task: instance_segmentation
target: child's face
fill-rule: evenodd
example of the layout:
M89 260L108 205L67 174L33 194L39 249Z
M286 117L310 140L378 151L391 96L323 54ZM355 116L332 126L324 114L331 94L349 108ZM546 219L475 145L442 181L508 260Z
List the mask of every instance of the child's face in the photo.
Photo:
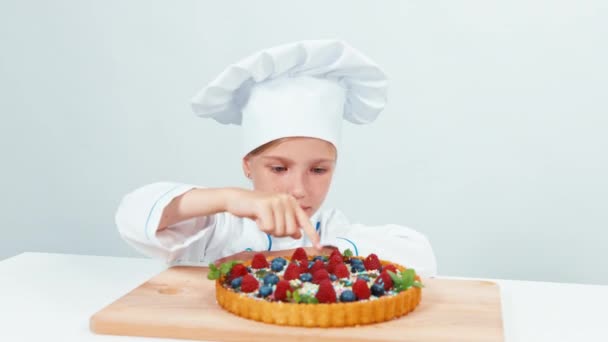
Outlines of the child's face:
M286 139L256 155L243 159L244 174L252 179L254 190L269 192L288 193L295 197L301 207L310 218L319 208L327 195L336 164L336 151L334 146L330 143L320 139L304 137L294 137Z

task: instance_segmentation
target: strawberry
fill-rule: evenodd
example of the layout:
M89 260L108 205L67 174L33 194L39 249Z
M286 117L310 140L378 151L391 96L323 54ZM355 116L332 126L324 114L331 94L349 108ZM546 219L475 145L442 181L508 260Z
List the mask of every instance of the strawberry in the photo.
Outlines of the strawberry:
M283 276L284 280L289 280L298 279L300 275L300 270L299 266L295 263L290 263L287 267L287 268Z
M335 303L337 299L335 290L330 280L326 279L319 283L319 288L315 296L319 302L320 303Z
M316 284L320 284L320 282L326 279L330 280L329 279L329 273L324 269L320 269L313 274L313 280L312 282Z
M352 290L355 294L357 298L361 300L368 299L370 298L371 292L366 281L359 279L352 285Z
M367 257L366 258L363 263L367 271L368 270L376 270L381 268L381 264L377 256L377 255L372 253Z
M309 272L308 265L309 264L308 260L300 260L298 261L299 265L300 273L307 273Z
M242 264L237 264L233 266L230 272L228 279L228 281L232 281L234 279L244 275L248 274L247 268Z
M337 264L334 269L334 275L339 278L346 278L350 276L350 273L344 263L339 263L341 264Z
M339 255L334 254L329 260L328 263L327 268L328 272L329 272L333 273L336 265L339 264L343 263L342 257Z
M391 288L393 287L393 283L392 279L388 273L387 270L383 270L380 275L376 280L375 283L383 282L383 284L385 291L387 291Z
M286 293L288 290L291 291L291 287L289 281L285 280L281 280L277 283L274 295L275 300L280 301L285 301L287 297Z
M338 255L343 261L343 256L339 250L339 248L338 250L337 248L333 250L329 257L330 260L334 255Z
M297 260L308 260L308 257L306 251L301 247L295 250L291 258L292 261Z
M265 256L261 253L256 253L258 254L255 254L252 260L251 267L255 269L258 269L265 268L269 267L268 261L267 261Z
M249 274L248 274L243 277L241 285L241 291L247 293L255 291L259 286L259 284L255 277Z
M317 260L308 271L309 273L313 274L317 271L321 269L325 269L325 265L323 261L319 260Z
M394 273L398 272L397 271L397 268L393 265L388 265L383 267L383 271L385 270L390 271Z

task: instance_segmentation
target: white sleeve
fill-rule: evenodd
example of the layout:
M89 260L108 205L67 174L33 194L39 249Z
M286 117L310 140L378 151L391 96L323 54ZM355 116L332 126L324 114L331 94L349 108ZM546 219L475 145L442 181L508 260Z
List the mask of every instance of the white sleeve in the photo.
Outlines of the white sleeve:
M435 255L427 238L422 234L412 229L402 226L392 224L375 226L370 226L350 223L342 213L335 209L324 225L328 228L322 233L322 244L333 245L342 250L348 248L357 255L365 257L372 253L377 254L380 259L389 260L407 267L415 269L418 274L424 277L429 277L437 275L437 267Z
M180 222L166 228L159 232L157 230L163 210L173 199L198 186L166 182L160 182L143 186L124 196L116 213L115 219L120 235L131 245L145 255L170 262L177 258L191 243L202 238L207 232L209 227L213 225L216 219L215 215L194 218Z

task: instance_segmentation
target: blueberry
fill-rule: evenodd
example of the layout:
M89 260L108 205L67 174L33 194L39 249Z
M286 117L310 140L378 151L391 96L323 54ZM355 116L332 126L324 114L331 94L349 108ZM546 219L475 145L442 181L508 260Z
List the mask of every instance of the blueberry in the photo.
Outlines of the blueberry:
M333 275L335 274L330 274L330 279L331 281L335 281L337 280L337 276Z
M302 282L308 282L312 281L313 276L309 273L304 273L299 276L301 277L299 277Z
M363 264L353 264L351 268L351 273L361 272L365 271L365 268Z
M285 259L281 257L277 257L272 260L272 263L276 263L274 262L281 263L284 267L287 263L286 259Z
M231 286L234 290L235 289L241 286L242 278L243 277L237 277L231 281Z
M373 284L371 288L371 293L375 296L379 297L383 295L384 295L384 288L383 284L377 283L375 284Z
M265 275L263 279L263 283L266 285L274 285L278 283L279 279L279 278L276 274L272 273L268 273L270 274Z
M263 285L259 290L259 296L261 297L265 297L269 296L272 292L273 291L272 286L268 285Z
M314 263L314 261L309 261L308 266L309 270L311 268Z
M361 259L353 258L352 260L351 258L351 263L353 266L356 265L363 265L363 261Z
M340 301L343 302L352 302L357 300L357 298L355 294L350 290L345 290L340 296Z
M323 256L316 256L313 258L313 262L318 261L316 260L324 261L324 260Z
M251 267L247 267L247 271L250 273L252 273L252 268Z
M279 272L283 270L284 266L284 265L279 262L272 262L271 265L271 270L275 272Z

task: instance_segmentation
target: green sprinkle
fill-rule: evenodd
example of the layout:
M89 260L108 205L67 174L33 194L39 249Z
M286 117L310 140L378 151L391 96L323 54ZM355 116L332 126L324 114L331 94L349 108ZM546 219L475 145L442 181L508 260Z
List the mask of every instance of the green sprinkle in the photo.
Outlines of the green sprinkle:
M259 278L263 278L268 272L267 270L261 269L257 271L256 270L255 275Z

